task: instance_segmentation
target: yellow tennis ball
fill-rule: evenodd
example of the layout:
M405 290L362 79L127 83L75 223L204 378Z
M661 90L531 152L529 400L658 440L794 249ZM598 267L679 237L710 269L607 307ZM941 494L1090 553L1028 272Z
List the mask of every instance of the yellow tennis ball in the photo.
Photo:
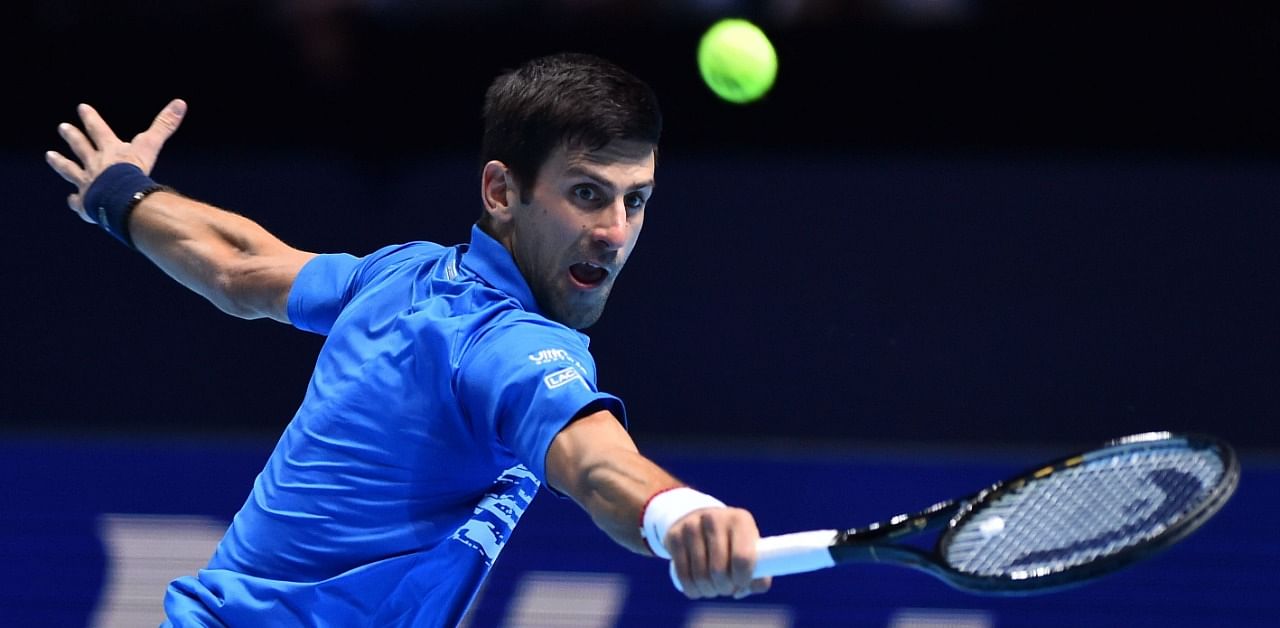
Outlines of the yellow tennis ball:
M773 85L777 75L778 61L775 49L765 33L753 23L743 19L727 18L719 21L710 27L700 40L697 57L699 70L705 82L714 93L727 101L742 104L757 100L766 94Z

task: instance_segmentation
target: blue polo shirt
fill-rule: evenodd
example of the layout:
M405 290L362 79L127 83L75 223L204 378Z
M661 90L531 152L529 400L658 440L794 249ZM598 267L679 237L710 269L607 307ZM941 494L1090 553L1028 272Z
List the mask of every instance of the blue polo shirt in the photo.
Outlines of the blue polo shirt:
M288 314L295 327L327 336L303 401L205 570L171 583L164 602L171 625L456 626L545 477L545 457L553 437L587 406L599 406L625 418L621 401L599 390L586 336L545 318L507 250L481 230L473 227L471 244L448 247L422 242L386 247L362 259L343 254L318 256L302 268L289 295Z

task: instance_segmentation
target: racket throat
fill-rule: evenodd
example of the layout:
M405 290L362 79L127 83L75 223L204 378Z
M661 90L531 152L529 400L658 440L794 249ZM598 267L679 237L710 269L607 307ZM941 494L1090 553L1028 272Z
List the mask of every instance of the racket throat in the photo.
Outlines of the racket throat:
M830 548L830 552L837 564L858 563L889 563L925 569L932 572L937 566L937 562L932 553L916 547L901 545L885 545L874 543L862 543L854 542L842 545L838 542Z

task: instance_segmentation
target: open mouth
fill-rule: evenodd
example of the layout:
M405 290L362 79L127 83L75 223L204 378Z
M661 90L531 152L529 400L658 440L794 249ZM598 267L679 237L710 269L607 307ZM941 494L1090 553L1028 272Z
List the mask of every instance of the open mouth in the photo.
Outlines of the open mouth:
M574 281L584 286L591 287L598 285L604 281L608 274L608 270L600 266L588 263L577 263L570 266L569 270L570 274Z

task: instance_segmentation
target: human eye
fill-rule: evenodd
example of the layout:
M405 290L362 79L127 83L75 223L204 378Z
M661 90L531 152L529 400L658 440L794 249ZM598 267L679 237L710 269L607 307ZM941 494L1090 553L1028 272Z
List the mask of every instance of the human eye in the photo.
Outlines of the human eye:
M630 210L637 210L642 209L646 205L647 199L641 192L633 192L628 194L624 198L625 207Z
M587 203L595 203L601 200L602 196L596 187L588 184L583 184L572 187L571 193L576 200Z

